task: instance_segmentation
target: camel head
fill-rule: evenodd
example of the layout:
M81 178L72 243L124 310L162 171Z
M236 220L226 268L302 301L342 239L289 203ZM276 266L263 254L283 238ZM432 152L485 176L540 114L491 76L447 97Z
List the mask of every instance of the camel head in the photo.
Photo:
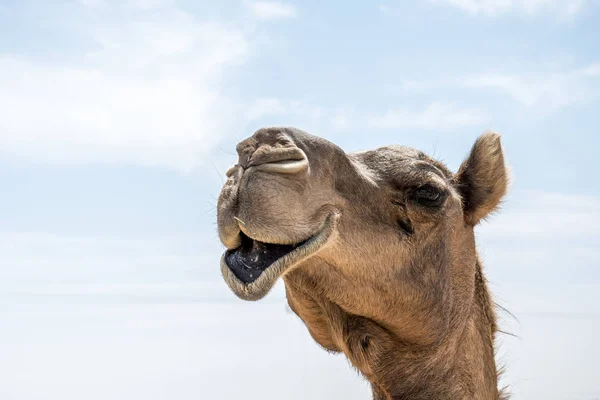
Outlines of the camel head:
M265 296L279 277L310 267L310 275L317 280L326 276L340 277L355 290L398 293L400 288L386 288L400 281L411 286L410 292L425 298L449 295L451 267L458 263L474 265L475 252L472 227L495 209L505 192L507 181L499 135L490 133L481 136L456 174L418 150L402 146L393 146L348 154L331 142L293 128L263 128L237 145L238 163L227 171L227 180L218 200L218 228L221 241L227 248L221 263L223 276L234 293L242 299L257 300Z
M331 142L295 128L262 128L237 146L239 162L229 170L218 203L218 228L221 241L227 248L221 260L221 269L224 279L235 294L244 300L258 300L265 296L281 276L285 284L287 300L293 311L301 317L313 338L327 350L342 352L371 381L376 399L413 398L466 398L499 399L493 349L495 316L475 247L474 226L496 209L507 189L507 176L499 134L487 133L478 138L456 174L419 150L401 146L388 146L369 151L347 153Z

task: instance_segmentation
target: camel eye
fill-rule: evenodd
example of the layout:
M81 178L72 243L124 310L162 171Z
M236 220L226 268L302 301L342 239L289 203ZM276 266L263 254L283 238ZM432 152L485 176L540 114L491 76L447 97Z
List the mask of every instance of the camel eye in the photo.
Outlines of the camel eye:
M413 200L420 205L427 207L438 207L442 204L446 197L446 192L430 184L425 184L414 191L412 195Z

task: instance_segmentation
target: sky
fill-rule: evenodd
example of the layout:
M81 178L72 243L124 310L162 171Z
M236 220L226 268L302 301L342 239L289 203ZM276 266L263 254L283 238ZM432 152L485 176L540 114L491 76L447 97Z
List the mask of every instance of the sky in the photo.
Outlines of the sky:
M600 344L600 191L597 158L600 139L600 3L596 0L251 1L145 0L0 0L0 327L0 396L3 400L140 399L346 399L369 399L369 388L342 356L328 355L313 342L300 320L287 309L281 283L262 302L246 303L234 297L220 277L219 260L222 250L216 230L216 203L226 169L235 162L235 144L263 126L291 125L331 140L347 151L370 149L389 143L417 147L457 169L478 135L489 129L501 133L513 183L501 210L476 229L478 247L495 300L510 312L500 311L500 328L516 336L500 335L497 361L507 369L502 379L517 400L600 400Z

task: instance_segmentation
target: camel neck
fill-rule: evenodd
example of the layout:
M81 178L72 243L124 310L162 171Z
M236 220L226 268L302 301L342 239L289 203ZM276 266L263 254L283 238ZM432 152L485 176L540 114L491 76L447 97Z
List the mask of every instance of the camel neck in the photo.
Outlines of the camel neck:
M377 383L373 384L375 400L423 400L428 399L451 400L498 400L502 398L497 388L498 381L494 355L494 337L496 329L495 317L486 283L481 272L481 267L478 262L475 280L476 288L471 311L460 328L450 332L444 342L424 349L408 349L404 346L399 350L393 352L397 358L391 371L387 371L378 389Z

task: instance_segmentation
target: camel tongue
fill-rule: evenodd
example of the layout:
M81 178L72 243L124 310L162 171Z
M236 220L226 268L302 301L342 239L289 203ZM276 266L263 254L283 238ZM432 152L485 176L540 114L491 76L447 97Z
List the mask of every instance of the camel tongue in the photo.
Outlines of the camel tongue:
M292 251L296 246L286 245L268 244L253 240L247 237L242 237L242 246L232 251L228 252L228 264L236 276L245 283L249 283L255 281L262 273L265 270L277 260Z
M246 255L247 259L251 262L251 266L254 267L261 266L259 265L264 264L263 260L264 261L268 252L267 245L261 242L256 241L252 239L252 244L249 250Z

